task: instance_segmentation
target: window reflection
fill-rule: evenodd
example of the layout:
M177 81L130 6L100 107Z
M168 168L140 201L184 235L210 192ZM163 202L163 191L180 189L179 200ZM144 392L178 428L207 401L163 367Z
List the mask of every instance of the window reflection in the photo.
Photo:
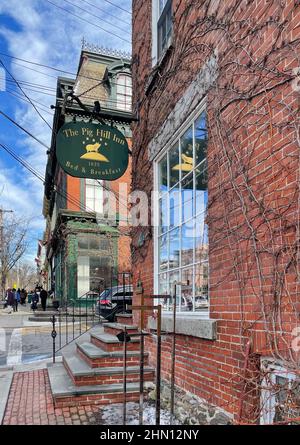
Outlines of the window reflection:
M159 165L159 191L162 193L166 192L168 189L168 181L167 162L167 154L162 160Z
M160 237L159 251L160 269L161 271L167 269L168 267L168 235L164 235Z
M162 294L171 292L174 281L190 282L191 287L177 286L177 310L186 312L206 310L208 302L208 228L205 222L208 201L206 153L207 145L206 114L202 113L200 117L193 122L188 129L171 148L159 164L158 168L159 188L161 195L159 201L159 220L160 228L158 240L159 259L158 292ZM164 309L171 310L171 303L161 299Z
M164 195L159 201L159 225L161 234L165 233L168 229L168 204L169 198L168 200L168 195Z
M207 133L206 118L206 114L202 113L198 120L196 120L195 125L195 149L196 165L197 165L205 159L207 155Z
M182 176L186 175L187 174L192 171L194 166L193 155L193 129L191 126L183 136L182 135L181 142L181 157L180 168L182 172Z
M183 283L189 283L189 286L187 286L181 287L181 311L193 311L194 307L193 306L193 267L189 268L187 268L182 270L182 277L181 279Z
M187 223L182 226L181 239L182 244L181 249L181 265L185 266L186 265L193 263L194 251L194 222L192 219L191 221Z
M170 182L169 187L171 188L178 183L179 179L180 172L179 165L179 144L177 144L170 150L169 155L169 168Z
M182 221L186 221L194 216L194 196L193 177L193 173L192 173L182 180Z
M179 267L180 253L180 231L178 227L177 229L173 230L169 233L169 250L170 248L169 255L169 264L170 268L174 268Z
M180 192L179 188L175 187L175 188L171 190L169 197L170 205L170 228L177 227L180 223Z

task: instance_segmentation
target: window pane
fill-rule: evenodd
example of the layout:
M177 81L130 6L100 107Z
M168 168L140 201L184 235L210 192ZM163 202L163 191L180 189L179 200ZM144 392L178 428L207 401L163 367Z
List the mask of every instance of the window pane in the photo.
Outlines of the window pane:
M178 187L172 189L168 196L169 196L170 204L170 228L175 227L177 227L180 223L180 192Z
M208 228L204 221L205 215L206 214L200 214L202 215L198 215L196 220L195 227L196 232L195 239L196 246L195 247L195 260L196 262L200 261L207 260L208 256Z
M88 185L86 187L86 197L87 199L94 198L94 186Z
M195 145L196 161L196 165L197 165L206 158L207 152L207 132L206 117L206 113L202 113L198 120L195 123Z
M179 179L180 170L179 155L179 144L177 144L170 150L169 155L169 165L170 173L169 171L170 177L170 188L171 188L176 184L178 183Z
M208 262L203 262L205 263L195 265L195 310L198 311L205 310L208 305Z
M77 240L78 238L78 248L81 249L88 249L88 235L78 235Z
M166 270L168 267L168 235L164 235L159 238L159 258L160 270Z
M181 279L183 283L189 284L190 287L181 287L181 311L185 312L188 311L193 311L193 268L191 267L192 268L187 268L182 270L182 275Z
M193 131L191 126L183 136L182 135L181 142L181 163L182 177L193 170L194 163L193 160Z
M207 171L203 165L203 169L201 165L201 167L197 168L195 174L195 189L196 187L195 194L196 194L195 198L196 214L201 213L203 213L206 209L208 200L207 185Z
M167 0L159 0L159 13L161 14L167 2Z
M169 272L169 289L173 296L173 286L176 280L177 283L178 282L180 281L180 273L179 271ZM177 311L179 311L180 301L181 290L180 286L177 286L176 293L176 306ZM172 303L172 299L170 303L171 305Z
M100 245L100 241L99 238L95 237L96 236L91 236L90 239L89 248L93 250L99 250Z
M164 197L163 198L159 200L159 210L160 208L159 217L159 226L160 232L161 234L165 233L168 229L168 195L164 195Z
M182 248L181 255L181 265L184 266L193 263L194 259L193 257L194 247L194 221L192 220L182 226L181 233L181 241L182 245L181 250Z
M109 251L111 246L110 245L110 241L106 239L100 239L100 249L105 251Z
M162 193L167 191L168 190L167 167L167 155L166 155L159 164L159 191Z
M179 228L176 229L171 231L169 234L170 239L169 240L169 247L170 251L169 256L169 262L170 268L174 268L179 267L180 251L180 232Z
M166 273L164 273L159 275L158 293L161 295L168 295L169 291L168 274ZM169 299L160 299L160 305L161 303L164 310L168 310L169 308Z
M182 184L182 221L186 221L194 216L194 199L193 178L193 173L190 174L190 175L183 179Z

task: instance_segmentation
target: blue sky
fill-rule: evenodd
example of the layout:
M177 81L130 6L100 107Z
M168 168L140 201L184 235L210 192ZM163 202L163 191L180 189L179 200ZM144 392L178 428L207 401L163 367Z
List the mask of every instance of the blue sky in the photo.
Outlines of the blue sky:
M70 11L84 19L97 25L93 26L57 8L45 0L0 0L0 53L54 67L75 73L78 65L82 37L88 42L110 48L131 51L131 44L100 29L100 27L119 35L126 40L131 41L131 26L125 22L131 22L131 15L104 0L50 0L55 4ZM45 222L42 215L43 191L43 184L0 148L0 207L8 209L12 209L18 217L32 218L28 240L30 244L26 259L32 261L36 254L38 238L42 237ZM23 84L27 96L43 105L40 111L45 119L52 125L52 113L48 106L55 103L55 95L56 78L60 73L8 58L0 54L0 58L16 79L41 85L38 91L29 91L36 88ZM15 94L22 96L21 92L6 73L6 91L0 91L0 109L10 116L49 146L52 133L30 104L16 97ZM18 129L0 115L0 141L15 151L44 176L46 161L46 149ZM130 13L131 9L131 0L110 0ZM114 26L124 28L128 32L123 32ZM28 68L40 71L38 74ZM2 70L0 78L4 77ZM85 10L78 9L75 5Z

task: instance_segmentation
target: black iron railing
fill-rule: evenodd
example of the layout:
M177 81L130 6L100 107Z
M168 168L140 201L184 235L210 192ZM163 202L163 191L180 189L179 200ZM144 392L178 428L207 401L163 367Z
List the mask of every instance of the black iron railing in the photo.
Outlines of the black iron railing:
M57 310L57 313L51 317L52 329L51 333L53 345L53 363L55 363L57 353L67 345L74 341L94 327L108 321L114 322L117 313L131 312L127 309L131 302L132 295L131 274L126 272L118 275L116 282L120 284L110 287L106 289L100 294L88 292L74 300L65 300ZM101 305L100 300L106 299L111 301L111 305Z

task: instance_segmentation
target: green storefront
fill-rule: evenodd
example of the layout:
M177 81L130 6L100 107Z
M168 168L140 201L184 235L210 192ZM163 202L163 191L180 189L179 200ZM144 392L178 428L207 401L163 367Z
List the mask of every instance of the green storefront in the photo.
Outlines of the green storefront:
M118 268L118 243L119 233L117 228L110 225L99 224L93 215L90 215L85 212L64 211L59 212L53 240L52 281L55 285L55 294L57 299L62 303L67 300L70 301L85 302L87 292L93 292L98 293L105 288L115 284L115 279Z

